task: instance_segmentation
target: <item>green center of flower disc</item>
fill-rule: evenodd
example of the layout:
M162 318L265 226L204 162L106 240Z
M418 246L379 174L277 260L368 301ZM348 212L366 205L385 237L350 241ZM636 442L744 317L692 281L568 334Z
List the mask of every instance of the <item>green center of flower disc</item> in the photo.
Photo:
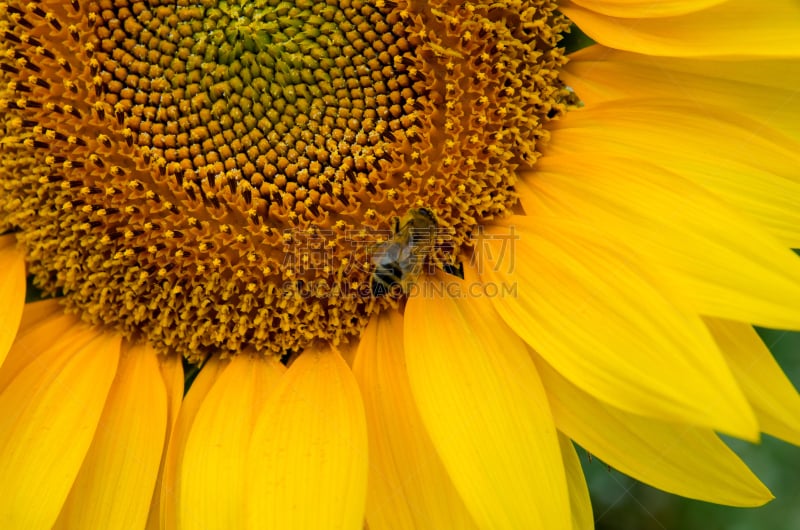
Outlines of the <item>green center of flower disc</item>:
M362 330L371 313L393 302L388 298L369 295L373 266L369 254L377 233L390 238L393 218L423 206L434 213L438 224L437 251L454 262L468 250L471 231L484 220L506 214L515 203L515 172L537 160L537 142L548 134L542 125L563 110L564 89L556 77L565 57L556 45L566 24L551 1L481 2L326 0L216 2L45 0L5 2L0 14L4 36L0 44L1 230L17 230L37 284L47 292L62 291L68 304L91 322L105 324L191 358L252 348L281 354L302 349L313 340L342 341Z

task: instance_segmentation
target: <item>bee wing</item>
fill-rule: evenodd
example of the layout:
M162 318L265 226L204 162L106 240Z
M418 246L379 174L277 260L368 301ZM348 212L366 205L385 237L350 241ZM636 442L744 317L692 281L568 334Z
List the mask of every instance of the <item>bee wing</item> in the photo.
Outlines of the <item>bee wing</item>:
M402 248L402 247L393 241L388 241L374 247L372 251L372 263L378 266L389 263L398 262Z

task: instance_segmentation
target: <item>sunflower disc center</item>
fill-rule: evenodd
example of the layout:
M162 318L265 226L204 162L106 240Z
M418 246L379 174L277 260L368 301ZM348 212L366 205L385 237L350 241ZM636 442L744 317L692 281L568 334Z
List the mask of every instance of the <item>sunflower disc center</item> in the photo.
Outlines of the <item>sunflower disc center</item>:
M372 312L392 302L371 295L371 247L391 235L392 218L423 208L433 211L438 224L436 252L454 261L469 247L471 231L483 220L505 214L515 202L515 171L536 161L538 141L546 136L545 121L562 110L563 88L556 77L564 58L556 44L565 25L552 2L469 3L341 0L195 2L44 0L33 5L12 0L2 17L9 38L0 43L2 131L2 229L18 229L37 283L47 291L63 290L69 304L91 321L111 325L193 358L216 352L235 352L250 347L279 354L304 348L311 340L341 341L361 330Z

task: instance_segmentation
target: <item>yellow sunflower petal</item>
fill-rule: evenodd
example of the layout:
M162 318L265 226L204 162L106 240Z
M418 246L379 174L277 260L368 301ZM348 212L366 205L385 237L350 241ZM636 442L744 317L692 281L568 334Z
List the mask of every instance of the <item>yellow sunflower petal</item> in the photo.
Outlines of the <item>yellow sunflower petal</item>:
M735 114L706 108L700 113L692 104L673 100L621 100L596 104L591 108L572 113L556 127L548 154L581 159L600 153L645 161L674 172L704 187L738 210L756 220L788 246L800 246L800 184L796 169L800 164L800 143L773 131L766 126Z
M545 394L534 365L528 356L523 342L502 322L486 298L458 298L436 295L410 298L405 311L405 354L411 388L425 426L454 484L479 528L529 528L566 529L571 527L570 512L565 473ZM425 280L424 290L434 289L435 280ZM469 278L475 276L469 266L465 268ZM466 290L468 283L452 279Z
M181 465L180 516L181 528L210 530L244 528L244 511L246 495L245 480L246 455L255 419L285 370L278 360L271 357L257 358L246 355L240 355L231 359L206 396L194 419L185 446Z
M107 398L97 431L57 522L55 528L73 529L86 528L142 528L146 520L165 441L167 425L167 395L160 375L157 354L151 347L144 344L131 345L126 341L123 346L118 369Z
M573 530L594 530L594 517L588 488L579 458L572 442L566 435L559 432L558 436L560 449L563 457L570 497L570 505L572 514Z
M163 354L158 356L160 372L168 395L168 424L170 432L176 424L184 395L185 377L183 368L182 359L176 355Z
M729 363L733 372L755 411L762 431L800 446L800 396L753 328L745 324L718 319L706 318L706 323Z
M671 17L651 18L617 18L600 14L567 1L560 10L594 40L609 47L651 55L678 56L688 56L795 57L800 55L800 41L797 37L797 29L800 25L800 5L794 0L772 0L766 10L763 4L749 0L731 0L693 13Z
M420 528L463 529L476 528L457 493L423 425L412 396L405 365L403 342L403 318L395 311L385 311L373 317L361 337L353 368L363 396L368 427L370 462L366 515L370 530L397 528Z
M629 18L647 18L680 15L698 11L724 2L727 0L661 0L657 1L649 0L571 0L574 4L595 12L618 17Z
M3 317L0 323L0 364L1 366L17 332L22 316L25 299L26 281L24 254L16 250L15 246L16 238L12 233L11 235L0 236L0 274L0 298L3 304Z
M684 105L693 109L692 114L702 117L708 107L718 107L735 111L767 124L795 139L800 139L800 107L793 80L800 78L800 61L795 59L772 59L732 60L728 59L656 57L610 49L600 45L595 45L573 53L562 74L564 81L575 90L588 109L599 103L611 100L629 100L643 98L680 99ZM671 121L658 121L654 125L670 127ZM755 160L762 161L762 157L754 156ZM739 155L735 150L730 154Z
M760 506L773 498L768 490L745 465L711 430L665 422L627 413L598 401L569 382L540 359L538 366L548 393L558 429L574 440L587 450L622 472L665 491L710 502L735 506Z
M164 481L164 471L166 466L167 452L169 445L169 441L176 425L184 393L184 373L181 358L177 355L159 355L158 358L161 374L167 394L168 411L167 422L167 431L157 478L151 501L150 510L145 528L149 530L162 530L162 517L161 500Z
M678 176L640 160L616 159L596 154L584 157L543 157L529 187L521 191L523 202L535 211L538 203L547 203L547 208L599 228L606 240L635 248L650 269L666 282L676 298L685 300L697 313L783 329L800 329L800 259L757 225L736 213L703 189Z
M352 367L357 353L358 347L358 341L351 341L345 344L341 344L337 347L339 353L348 365Z
M35 356L16 376L0 394L0 467L3 471L3 479L0 483L0 520L6 528L44 529L52 527L70 490L95 433L118 362L121 338L78 324L61 337L50 336L48 347L35 352Z
M513 329L567 378L596 397L629 411L658 418L690 422L749 439L758 439L758 430L754 415L700 318L681 309L666 295L664 286L651 276L645 264L622 245L615 245L604 240L604 233L587 225L572 225L556 217L536 216L516 216L487 230L486 239L477 241L484 281L500 285L518 284L517 296L493 297L495 307ZM517 241L501 255L512 229L516 230Z
M357 383L349 367L339 354L328 349L312 349L302 352L281 379L256 422L247 458L247 528L314 529L362 529L367 483L367 436L363 405Z
M46 320L50 319L59 315L64 314L64 307L59 303L59 299L52 298L25 304L17 338L22 337L41 324Z
M39 352L49 349L52 345L55 338L63 337L68 331L80 325L80 321L76 316L63 313L63 308L51 301L43 301L25 305L19 331L5 361L0 368L0 390L4 389L17 375L24 368L34 359Z
M182 476L180 466L185 445L193 422L202 403L222 371L229 361L220 359L216 356L211 356L193 382L182 403L168 443L163 471L163 476L159 498L159 527L163 529L176 530L181 528L179 520L179 501L182 484L181 480Z

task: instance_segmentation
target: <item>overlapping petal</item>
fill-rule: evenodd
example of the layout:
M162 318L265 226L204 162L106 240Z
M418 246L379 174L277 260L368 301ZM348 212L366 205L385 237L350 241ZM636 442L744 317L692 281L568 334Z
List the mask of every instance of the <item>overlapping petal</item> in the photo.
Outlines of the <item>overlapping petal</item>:
M132 345L126 341L123 345L118 368L93 440L54 528L59 529L98 528L140 528L144 526L164 447L167 428L167 393L159 371L158 354L149 346L144 344Z
M476 241L482 280L501 285L517 284L517 296L493 297L497 310L512 329L569 380L600 399L634 413L702 425L754 440L758 433L755 417L704 325L697 315L685 310L666 294L666 286L650 273L650 265L624 246L605 238L606 228L600 222L572 224L557 217L531 214L527 216L515 216L487 229L485 237Z
M795 0L773 0L768 6L749 0L729 0L699 11L677 16L654 18L626 18L610 16L592 10L594 2L582 2L587 7L581 7L575 2L565 1L560 8L566 15L594 40L609 47L657 56L682 56L797 57L800 53L800 41L795 37L800 26L800 6ZM600 2L599 7L610 6L613 2Z
M660 99L667 102L679 100L686 109L680 112L680 118L703 117L708 111L718 112L714 109L726 109L748 117L756 122L755 133L766 124L796 139L800 139L800 96L791 80L800 78L800 61L794 58L724 59L655 57L611 49L595 44L570 55L570 61L562 72L562 77L576 92L589 111L597 104L612 100ZM671 130L672 120L658 120L650 124ZM771 163L771 158L755 154L751 157L754 162ZM714 139L725 141L724 134L714 134L700 140L706 142ZM742 153L732 148L728 153L741 159ZM715 127L705 127L705 132L713 131ZM679 126L684 120L677 119Z
M63 308L54 300L46 300L25 305L19 329L13 345L0 369L0 390L4 389L31 361L32 352L46 351L51 347L55 337L64 337L73 327L79 326L80 321L75 315L63 314Z
M719 319L705 318L706 323L756 413L762 431L800 446L800 396L753 328L746 324Z
M20 324L17 339L29 333L39 326L43 325L52 326L52 318L63 316L65 312L63 305L59 304L60 300L51 298L25 304L22 318ZM76 323L79 319L72 317ZM61 336L56 331L56 336Z
M161 489L158 494L157 507L151 508L158 511L158 527L162 529L175 530L181 528L180 513L180 501L183 484L181 467L182 457L193 422L202 404L218 377L229 361L213 356L206 362L183 400L168 443L163 467Z
M412 395L405 364L402 315L390 310L373 317L361 337L353 369L360 386L364 402L368 428L370 461L366 515L370 530L397 528L455 528L467 530L475 526L438 456L421 420Z
M158 358L160 371L168 397L168 424L170 433L173 430L178 419L184 395L185 381L182 359L178 355L161 354Z
M568 381L539 359L538 366L548 393L557 427L586 449L617 469L655 487L685 496L717 503L738 506L759 506L772 499L771 494L738 457L710 430L634 415L604 404Z
M574 4L595 12L623 18L649 18L680 15L695 12L722 3L728 0L662 0L655 2L651 0L571 0Z
M594 530L594 519L589 491L578 455L571 441L566 435L559 433L559 445L564 460L564 464L570 497L570 505L572 516L573 530Z
M254 422L285 369L275 357L257 358L246 355L240 355L232 358L217 379L203 401L194 419L182 453L179 502L181 529L219 529L244 528L244 510L247 493L245 482L246 457Z
M632 248L677 300L683 300L696 313L785 329L800 329L800 260L757 224L739 215L703 189L676 175L640 160L625 160L595 153L583 161L570 157L546 157L528 187L522 191L523 201L532 212L545 209L560 217L578 219L591 226L599 227L605 240Z
M0 364L1 366L16 335L22 316L26 290L24 254L15 249L16 237L12 235L0 236L0 294L0 298L4 305L2 322L0 322Z
M256 421L246 459L249 464L246 475L247 484L246 528L315 529L347 529L358 530L362 529L367 486L367 436L364 411L357 384L350 369L338 353L326 347L307 350L294 361L267 400L263 412Z
M626 99L599 103L581 111L572 113L555 128L548 154L573 159L572 165L584 165L587 172L589 167L581 162L588 158L594 172L607 156L619 156L646 163L636 173L645 173L650 163L680 175L712 192L732 207L756 220L788 246L800 246L800 180L795 169L800 165L800 144L765 125L735 113L707 108L698 113L692 104L672 99ZM651 200L668 200L655 195ZM641 205L646 198L636 197ZM592 178L606 178L602 173Z
M37 349L27 348L22 352L19 341L13 347L8 359L15 358L15 373L0 394L0 467L3 471L3 479L0 483L0 519L7 528L44 529L52 527L71 488L94 436L118 364L121 338L95 330L83 324L77 324L61 335L56 335L45 325L39 330L47 340L36 341Z
M567 529L571 524L567 486L562 459L544 391L533 363L527 355L524 344L501 320L486 298L448 296L436 293L437 282L449 283L465 294L476 281L474 272L467 266L467 282L445 278L424 281L421 291L429 294L409 298L405 311L404 338L409 379L423 422L453 482L478 526L482 528L530 528Z
M156 484L153 490L146 526L146 530L163 530L162 523L163 519L162 500L162 492L164 492L164 480L169 442L172 437L179 414L184 394L184 375L182 360L178 355L159 355L158 359L161 376L167 395L167 431L162 452Z

